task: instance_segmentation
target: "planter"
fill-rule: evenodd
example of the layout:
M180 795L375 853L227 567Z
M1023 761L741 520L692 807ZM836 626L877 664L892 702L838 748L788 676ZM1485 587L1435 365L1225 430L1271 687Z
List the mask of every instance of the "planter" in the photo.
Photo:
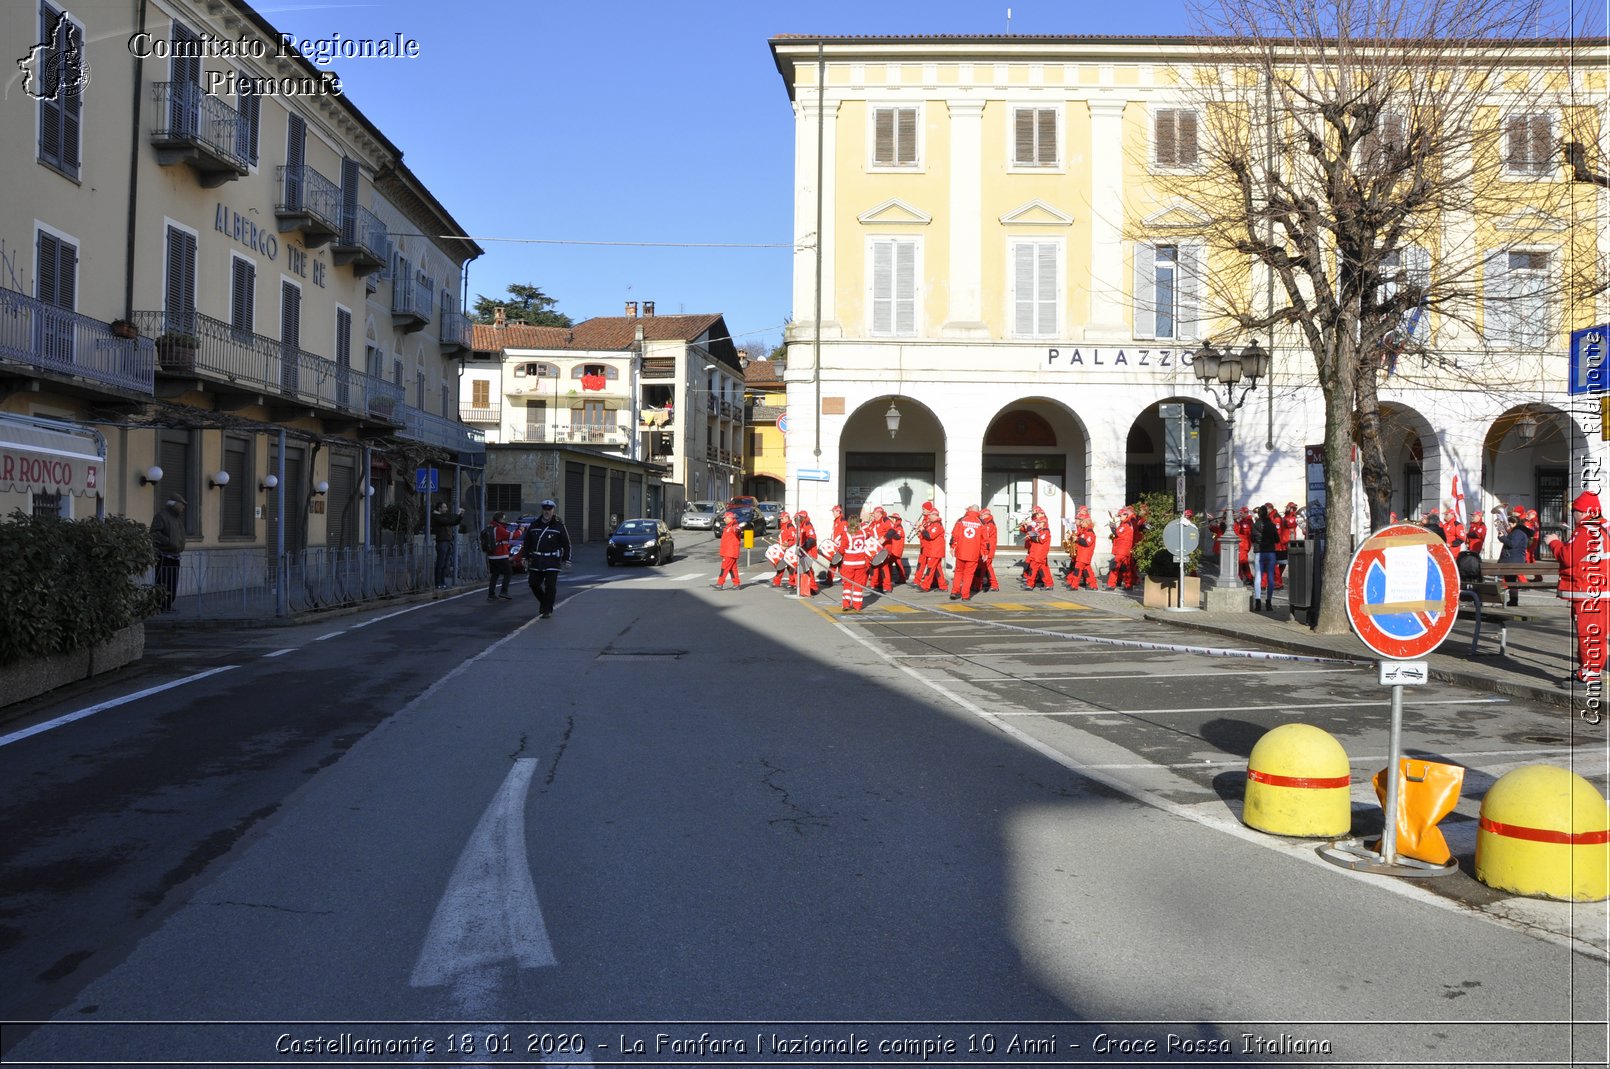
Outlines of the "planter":
M194 371L197 346L193 341L184 341L158 338L156 346L160 366L165 370L178 371Z
M1143 593L1143 606L1147 608L1165 609L1179 606L1178 591L1179 581L1177 577L1167 580L1145 579ZM1187 576L1185 580L1184 601L1186 607L1201 608L1201 586L1199 577Z
M27 700L65 685L106 672L141 659L144 645L144 623L138 623L122 629L106 640L91 647L54 655L33 658L0 668L0 707Z

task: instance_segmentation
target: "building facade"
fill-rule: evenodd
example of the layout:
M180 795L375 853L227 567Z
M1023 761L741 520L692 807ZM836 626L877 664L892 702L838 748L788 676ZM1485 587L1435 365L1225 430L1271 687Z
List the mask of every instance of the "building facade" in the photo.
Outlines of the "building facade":
M1187 479L1186 504L1197 509L1308 500L1305 447L1323 441L1323 405L1311 357L1296 336L1273 338L1273 369L1234 415L1233 425L1192 371L1197 350L1226 327L1211 314L1205 277L1232 271L1187 237L1201 210L1172 180L1202 168L1198 138L1208 136L1193 70L1178 58L1213 46L1202 39L1043 37L794 38L770 42L795 114L795 277L787 356L789 484L813 512L841 502L848 512L933 500L952 518L969 503L991 506L1008 532L1037 504L1054 523L1086 504L1099 519L1150 491L1169 490L1160 404L1200 406L1201 470ZM1462 494L1467 510L1506 504L1540 509L1546 526L1561 527L1582 474L1574 468L1598 422L1572 410L1566 385L1568 332L1605 319L1603 302L1532 309L1523 298L1532 277L1554 274L1586 244L1591 255L1607 252L1603 225L1585 235L1571 219L1604 219L1604 190L1582 187L1560 211L1565 162L1527 156L1524 138L1511 133L1501 159L1474 162L1504 169L1515 190L1549 190L1526 222L1526 245L1510 242L1506 219L1481 218L1480 209L1438 223L1444 237L1482 244L1485 296L1464 319L1431 316L1437 343L1399 361L1380 386L1396 512L1408 517ZM1538 110L1516 128L1558 130L1564 115L1604 130L1605 75L1584 65L1567 71L1553 42L1524 55ZM828 469L828 482L795 482L798 468Z
M568 328L497 323L474 325L474 354L466 369L464 419L484 428L489 443L567 446L612 454L647 466L660 476L645 486L664 488L659 497L645 492L639 514L665 518L679 516L684 500L727 499L740 487L743 467L743 368L721 314L656 316L653 302L629 302L622 317L595 317Z
M77 516L94 509L147 521L175 493L189 500L184 596L220 585L268 582L290 561L378 545L383 514L404 538L426 503L414 490L417 467L436 468L438 495L476 504L484 439L458 419L459 366L471 342L460 299L467 263L482 252L402 160L402 152L341 94L332 73L282 46L277 29L239 1L27 0L0 8L4 39L35 44L24 87L0 104L0 129L15 150L0 165L0 298L11 312L0 345L1 412L91 429L103 435L107 449L92 492L67 493L41 480L0 480L0 508Z

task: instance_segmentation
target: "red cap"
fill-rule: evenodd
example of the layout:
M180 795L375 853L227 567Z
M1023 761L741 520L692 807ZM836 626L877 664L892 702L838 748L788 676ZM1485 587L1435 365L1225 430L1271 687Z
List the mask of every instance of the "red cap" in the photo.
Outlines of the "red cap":
M1585 491L1572 501L1571 510L1580 511L1591 517L1601 516L1601 505L1598 496L1591 492Z

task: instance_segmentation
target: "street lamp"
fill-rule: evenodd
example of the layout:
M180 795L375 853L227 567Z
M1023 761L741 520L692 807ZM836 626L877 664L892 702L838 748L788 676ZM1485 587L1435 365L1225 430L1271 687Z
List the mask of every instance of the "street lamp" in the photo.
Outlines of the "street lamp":
M892 439L896 437L901 420L901 414L896 407L894 400L892 398L889 408L885 415L885 424L891 438Z
M1227 429L1227 501L1224 520L1225 533L1220 540L1219 583L1229 589L1239 589L1240 585L1237 563L1237 539L1234 534L1233 514L1234 490L1234 435L1235 415L1269 367L1269 357L1255 338L1240 353L1232 349L1216 350L1210 341L1204 342L1194 359L1193 370L1201 385L1225 413ZM1236 392L1245 377L1246 383Z

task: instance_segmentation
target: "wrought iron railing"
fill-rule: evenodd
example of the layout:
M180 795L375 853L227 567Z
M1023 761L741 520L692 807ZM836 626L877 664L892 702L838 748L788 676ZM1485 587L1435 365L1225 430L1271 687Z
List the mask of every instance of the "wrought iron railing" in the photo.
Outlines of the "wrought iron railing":
M46 372L88 379L101 384L150 396L154 389L155 346L150 338L126 338L115 335L108 324L43 302L35 298L0 287L0 360L22 364Z
M404 392L403 387L314 354L196 312L181 315L158 311L135 312L135 320L142 333L154 336L158 369L164 373L190 375L250 388L257 388L318 406L401 425L398 412Z
M336 252L360 253L366 262L382 267L389 264L394 251L394 247L384 222L368 209L358 204L344 222L341 236L335 248Z
M275 209L277 214L306 216L315 221L319 229L336 235L342 231L342 196L340 187L311 166L304 164L299 166L280 166L276 168L276 177L281 193L281 198Z
M445 347L454 348L469 348L472 343L472 329L469 319L462 312L443 310L440 322L440 344Z
M478 405L470 403L460 403L460 419L466 423L499 423L501 419L501 405L497 404Z
M619 427L593 427L581 425L558 428L558 441L582 444L603 445L614 445L625 444L628 439L627 433Z
M409 315L426 322L430 322L434 314L434 280L421 280L411 277L407 278L399 277L393 279L392 310L395 315Z
M485 450L486 438L484 431L469 427L457 420L449 419L425 412L411 405L402 404L398 407L401 418L401 436L455 451L466 452L481 452Z
M227 163L244 176L249 170L249 162L241 151L242 138L240 134L243 120L239 112L217 97L206 93L200 84L186 81L153 83L156 121L152 134L153 143L163 146L179 146L199 148L218 160Z

